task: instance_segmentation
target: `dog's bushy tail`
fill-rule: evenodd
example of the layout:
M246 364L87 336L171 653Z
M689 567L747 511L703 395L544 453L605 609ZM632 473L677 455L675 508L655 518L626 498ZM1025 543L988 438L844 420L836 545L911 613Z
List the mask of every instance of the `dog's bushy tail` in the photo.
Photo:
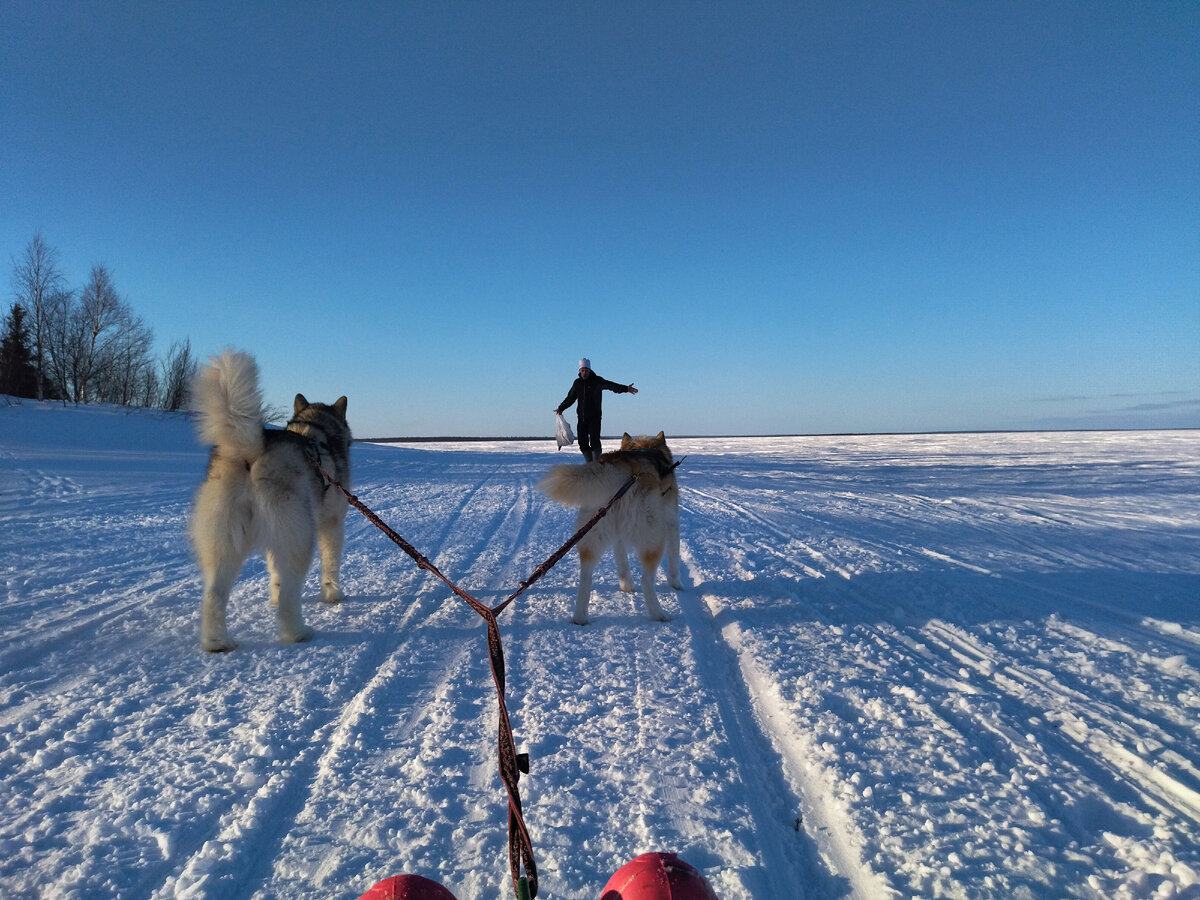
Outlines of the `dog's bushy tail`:
M537 489L552 499L569 508L599 508L609 501L631 475L630 471L601 461L596 461L583 464L559 464L551 467L537 485Z
M197 429L202 442L214 445L228 457L251 460L263 454L263 402L259 384L257 363L249 354L227 348L200 369L192 386L192 406L199 414Z

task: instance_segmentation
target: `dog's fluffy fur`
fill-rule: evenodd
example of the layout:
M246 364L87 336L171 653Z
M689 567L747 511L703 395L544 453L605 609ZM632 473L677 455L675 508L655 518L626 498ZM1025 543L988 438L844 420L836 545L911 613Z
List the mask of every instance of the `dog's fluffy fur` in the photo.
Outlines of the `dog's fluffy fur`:
M244 353L226 349L200 370L192 389L193 406L199 414L197 426L201 441L213 445L206 478L196 495L190 527L191 541L205 581L201 612L201 647L208 652L230 651L237 646L227 632L226 611L231 590L252 549L264 549L270 576L271 601L276 607L280 638L287 643L311 640L314 631L304 624L301 608L301 588L312 560L314 544L319 545L322 565L321 600L334 604L344 599L339 576L347 501L338 490L326 487L310 459L318 457L321 467L349 491L350 485L349 452L351 434L345 417L348 400L343 396L331 405L311 403L298 393L294 402L294 417L285 430L265 429L256 360Z
M613 547L621 590L631 593L634 589L626 547L634 547L642 564L642 591L650 619L665 621L669 619L659 604L654 585L658 567L665 551L670 586L679 591L684 587L680 572L678 489L673 467L673 458L662 431L657 436L632 438L625 433L620 450L603 454L599 459L582 465L562 464L552 467L538 485L539 490L565 506L579 509L576 530L589 520L633 474L638 481L577 545L580 561L580 582L573 622L586 626L594 570L601 555Z

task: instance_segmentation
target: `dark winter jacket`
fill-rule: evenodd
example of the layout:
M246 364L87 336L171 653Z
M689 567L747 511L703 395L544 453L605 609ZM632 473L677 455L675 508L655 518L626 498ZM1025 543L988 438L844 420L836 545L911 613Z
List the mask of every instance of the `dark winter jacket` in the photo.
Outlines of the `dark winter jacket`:
M607 390L617 393L629 392L629 386L615 383L602 378L593 371L589 378L577 377L573 383L568 394L557 410L559 413L577 402L578 422L600 422L602 411L602 391Z

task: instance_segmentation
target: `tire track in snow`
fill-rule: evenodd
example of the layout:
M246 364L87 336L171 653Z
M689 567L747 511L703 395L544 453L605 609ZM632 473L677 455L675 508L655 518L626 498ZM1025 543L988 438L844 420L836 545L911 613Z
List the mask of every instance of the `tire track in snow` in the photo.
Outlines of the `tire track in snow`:
M953 726L971 746L983 735L990 735L997 756L1006 755L1017 765L1035 771L1045 768L1044 759L1074 760L1078 769L1089 772L1089 780L1109 787L1091 802L1098 806L1085 816L1033 780L1029 787L1046 809L1055 809L1067 829L1083 828L1081 818L1097 819L1099 806L1109 806L1109 797L1123 795L1123 788L1132 788L1153 809L1200 824L1200 771L1193 762L1197 742L1195 731L1169 730L1141 715L1068 687L1041 664L1029 664L1011 652L981 641L963 629L932 618L914 637L889 627L862 625L858 628L874 633L885 653L907 652L914 668L939 681L947 691L999 700L1005 712L1000 722L968 702L933 712ZM1038 585L957 560L949 555L918 548L906 548L951 566L966 569L995 581L1003 592L1006 583L1089 609L1088 621L1095 621L1095 611L1103 611L1120 624L1116 636L1163 642L1164 635L1139 623L1136 615L1079 597L1046 590ZM1049 748L1030 748L1027 738L1002 722L1020 722L1039 717L1058 724L1059 739ZM847 586L862 606L879 609L883 621L898 599L856 583ZM942 582L935 576L926 576L927 583L955 597L960 589ZM1023 614L1029 604L1027 600L1018 608L996 605L996 616ZM955 602L968 608L979 598L963 596ZM985 681L978 685L967 672ZM1084 638L1093 644L1097 637L1089 634Z
M376 674L358 691L341 705L341 711L313 728L311 738L286 764L272 772L261 786L242 803L220 816L210 836L196 834L191 842L192 849L182 848L180 855L187 860L175 868L178 874L166 877L160 888L153 893L153 897L216 897L233 894L246 884L260 855L272 858L264 852L280 829L273 825L281 818L288 818L289 807L295 806L294 795L319 767L320 760L327 751L329 742L346 720L353 720L363 707L360 698L378 688L380 666L376 667Z
M1176 645L1183 652L1194 652L1200 645L1200 634L1180 627L1177 623L1148 619L1131 607L1056 590L1025 577L997 569L993 564L979 565L942 550L937 550L915 543L856 534L855 544L877 551L881 560L923 558L1041 595L1090 613L1101 612L1120 624L1122 630ZM1131 584L1131 594L1138 584L1122 574L1129 568L1130 559L1079 555L1064 556L1063 552L1028 537L1006 517L994 522L996 516L1016 510L1031 518L1042 518L1065 527L1077 526L1077 522L1070 518L1045 515L1023 503L1019 506L987 504L971 498L938 499L915 495L890 495L884 499L847 493L847 498L858 502L894 506L897 500L907 501L916 500L936 511L945 507L967 505L980 512L959 516L965 521L960 528L984 536L1003 535L1004 545L1023 549L1040 566L1066 566L1107 572L1109 583L1123 580ZM837 523L827 516L796 510L791 512L796 519L815 523L831 533L836 533ZM896 515L897 524L902 526L905 519L921 519L921 514L900 503L903 516ZM998 612L1011 612L1011 607L996 607ZM878 608L886 613L888 606L879 603ZM786 537L786 531L777 530L778 537ZM988 540L988 545L1001 546L994 540Z
M744 887L756 896L781 896L801 885L825 883L804 836L796 833L786 799L788 790L761 761L772 757L761 735L745 717L734 713L738 702L722 668L719 652L707 639L704 621L688 603L682 618L669 625L639 622L630 659L633 672L632 726L637 736L627 753L660 774L654 782L631 784L637 806L633 827L640 847L659 847L661 833L678 833L684 839L677 849L684 857L703 862L705 853L713 854L729 824L707 815L695 782L699 773L701 798L711 786L714 768L728 768L737 774L721 773L722 785L737 785L745 805L751 832L741 849L728 839L722 849L725 867L738 871ZM730 750L727 757L709 758L710 748L689 745L696 715L706 715L706 710L692 708L699 703L710 705ZM761 796L775 797L775 804L758 804L749 799ZM640 595L629 596L631 604L641 607ZM775 789L771 794L759 794L765 785ZM828 890L819 896L837 896Z
M497 792L493 714L494 692L490 679L466 681L468 670L486 676L486 646L482 622L468 610L468 625L446 625L451 618L460 618L465 607L438 578L422 572L421 598L407 606L398 632L409 635L344 710L328 736L319 735L299 766L293 790L283 792L271 817L276 834L263 833L265 863L246 875L240 886L257 890L257 896L345 888L379 866L380 847L353 846L321 836L333 821L353 833L358 811L341 807L335 798L347 790L346 780L378 778L380 767L391 769L412 757L435 752L478 760L464 768L463 803L472 817L503 811L503 791ZM528 491L498 489L499 502L489 495L486 478L473 486L443 531L443 543L417 551L446 560L472 560L464 572L444 572L474 595L476 573L495 580L498 559L510 557L509 529L502 524L517 519L519 535L531 529ZM385 867L447 839L447 829L457 830L462 822L433 806L423 806L421 820L410 814L398 834L403 837L412 822L425 821L420 836L410 834ZM456 860L445 859L451 882L481 878L478 872L455 872ZM431 748L426 746L448 722L453 725L453 739ZM319 859L307 859L304 834L312 845L326 848ZM401 660L416 673L402 678ZM503 829L499 828L486 839L499 843ZM438 660L438 664L423 671L422 660ZM487 521L481 529L476 522L480 509ZM386 733L387 746L373 743ZM400 802L416 785L402 789ZM459 706L443 710L457 696ZM236 831L238 821L225 827Z
M1183 778L1173 778L1160 767L1150 766L1124 742L1107 737L1095 737L1110 719L1103 714L1090 710L1091 726L1081 730L1064 725L1064 734L1083 744L1108 767L1140 787L1155 804L1194 819L1200 797L1185 781L1195 781L1195 767L1177 754L1175 768ZM728 503L748 520L775 536L805 551L819 565L849 580L850 572L832 563L821 553L793 539L783 530L740 504ZM997 577L991 570L955 559L947 554L921 547L907 546L879 540L875 545L890 553L916 553L945 564L960 566L979 575ZM862 596L863 590L856 586L852 593L882 610L894 605L894 599L867 592L870 596ZM1132 717L1128 733L1157 733L1152 723ZM1043 704L1047 710L1060 706L1066 694L1061 690L1045 689L1050 699ZM1150 743L1175 742L1171 735L1159 732L1160 737L1149 737ZM996 733L991 723L979 718L976 726ZM894 644L895 639L876 629L882 641ZM705 497L712 503L719 502L712 495L694 491L695 495ZM778 556L787 559L788 553L779 551ZM1019 665L1013 660L1010 664L1014 669ZM1019 745L1013 749L1020 754Z
M695 618L706 623L710 633L704 643L716 664L697 667L708 674L709 689L719 698L724 721L751 758L779 760L778 771L762 768L752 776L755 796L792 797L791 810L801 813L783 819L795 822L808 840L800 872L792 862L789 877L771 883L764 896L790 896L802 883L814 887L813 897L893 898L895 894L886 879L868 867L862 856L863 841L846 810L829 794L827 781L814 770L801 737L780 724L791 718L770 679L759 674L753 650L736 624L720 626L709 595L690 604ZM767 537L755 549L790 565L799 562L791 551L803 552L816 567L800 562L805 577L832 580L841 586L853 579L853 574L783 528L734 500L686 487L680 499L702 497L714 508L733 510ZM760 810L759 834L769 836L779 831L779 815ZM714 517L706 510L687 508L689 515L720 525L725 516ZM754 540L753 531L729 528L735 539ZM786 859L789 851L775 842L774 857ZM711 528L695 530L715 542ZM747 718L742 710L754 710L753 721L739 721ZM778 860L774 865L786 872L790 864ZM684 552L691 568L693 553Z
M883 593L866 586L872 582L847 579L835 594L844 596L857 612L855 629L863 634L873 633L880 645L880 655L887 657L907 647L911 650L914 643L906 636L904 626L898 629L868 625L869 619L877 617L864 613L875 610L879 619L887 623L895 614L898 600L909 601L914 598ZM946 724L962 733L967 745L972 745L979 734L990 734L1007 744L1013 758L1028 760L1026 747L1021 744L1025 736L1013 734L989 719L983 712L967 705L970 724L945 709L939 710L926 707L925 714L936 727L937 720L944 719ZM944 667L936 657L913 655L910 670L928 673L936 678L950 691L960 690L964 696L977 693L980 687L958 680L962 660L949 656ZM1179 779L1163 778L1160 769L1152 767L1148 772L1142 772L1139 781L1165 781L1164 792L1172 800L1184 794L1182 806L1177 802L1173 804L1178 812L1188 815L1192 804L1189 789L1185 784L1181 793ZM1081 815L1078 809L1063 806L1061 802L1035 784L1033 789L1041 798L1041 805L1047 809L1059 808L1066 823ZM763 528L776 537L786 539L787 534L762 517L751 515L751 524ZM1018 721L1024 716L1044 713L1043 709L1022 706L1004 717ZM1140 761L1131 761L1123 746L1114 751L1110 745L1107 753L1101 749L1101 755L1122 757L1136 770ZM748 647L744 660L744 669L753 670L753 657ZM956 562L945 555L926 553L928 557L950 564ZM742 540L752 539L753 530L740 529L736 532ZM990 577L992 573L980 567L972 567L976 574ZM825 615L818 613L816 619L827 625L832 625ZM847 570L835 565L834 572L841 575ZM774 555L786 560L788 553L780 552ZM1085 763L1087 769L1094 769L1094 760ZM1079 756L1068 749L1064 757ZM780 744L790 747L785 734ZM916 608L920 609L923 601L918 597ZM1055 701L1051 699L1046 707L1052 709ZM1035 767L1034 761L1029 761L1031 769ZM794 548L802 542L794 542Z
M273 832L264 836L272 850L258 855L259 865L246 873L243 886L258 886L258 895L271 897L280 891L280 869L291 869L306 876L294 889L332 888L330 882L345 873L347 855L352 856L355 850L333 841L324 859L289 860L286 851L294 832L303 829L322 831L345 812L338 804L339 787L354 776L357 763L378 755L401 754L421 726L431 720L430 711L442 703L451 686L461 679L462 670L475 649L471 638L447 634L438 629L405 642L391 653L364 686L344 708L325 740L313 740L314 761L306 767L294 790L283 796L283 806L272 818ZM375 747L376 735L388 732L392 748ZM436 668L410 664L412 660L439 660ZM365 874L357 870L351 874L360 878Z
M763 881L756 896L830 898L850 895L859 898L888 897L892 895L845 838L847 821L829 814L823 791L804 775L810 766L795 750L794 735L777 729L774 712L781 707L769 697L765 681L756 676L752 658L740 645L736 627L720 628L705 600L692 596L679 599L696 625L688 631L696 658L696 669L703 688L715 698L724 729L737 753L736 762L750 798L775 797L774 804L750 804L763 861Z
M955 661L973 667L1013 699L1059 723L1059 732L1077 745L1077 752L1120 780L1136 787L1153 806L1185 816L1200 825L1200 792L1187 784L1200 785L1200 771L1192 761L1195 747L1184 747L1182 752L1158 753L1158 765L1149 764L1143 757L1148 747L1175 748L1183 736L1170 733L1150 720L1102 700L1067 687L1046 670L1026 667L1010 657L998 669L992 661L997 654L960 630L945 623L933 621L924 628L925 639L938 646Z
M50 652L64 646L75 646L85 638L108 636L110 642L119 644L125 652L133 641L144 645L162 638L151 629L137 628L131 630L121 627L133 615L149 616L148 608L155 601L147 599L179 587L178 567L161 559L123 559L121 563L69 575L72 581L61 587L87 600L87 606L70 602L46 613L44 603L34 603L40 614L37 620L0 643L0 657L4 672L9 673L39 665ZM96 585L108 585L98 596L92 596ZM108 654L96 653L96 660L103 661ZM199 604L198 577L196 609ZM119 582L124 586L116 587L112 582Z
M310 737L242 803L220 816L211 831L192 835L191 848L181 847L175 858L186 860L171 867L177 874L165 878L153 896L218 897L246 890L247 886L268 880L280 845L300 815L351 746L355 734L364 729L380 705L393 710L396 704L380 699L396 692L397 675L414 652L410 639L379 642L365 653L355 669L363 679L348 679L361 686L331 703L326 712L310 711ZM453 678L468 650L453 651L443 666L410 676L401 692L406 696L427 697L436 693L436 685ZM418 714L428 703L418 702L411 708ZM438 658L427 652L422 658Z
M597 761L604 771L582 808L602 797L609 803L628 803L628 831L613 846L630 845L639 852L659 846L661 833L683 835L683 846L671 846L698 865L735 869L753 882L756 896L796 896L796 884L828 883L810 851L805 851L806 834L796 834L786 802L773 809L758 808L753 800L772 776L754 761L766 746L735 712L738 700L727 699L722 677L705 672L714 661L712 648L696 632L691 609L666 626L645 621L641 594L619 595L610 572L598 573L595 591L607 595L597 611L601 620L583 632L564 623L564 632L553 639L571 642L577 632L590 645L598 639L603 649L593 648L586 656L602 669L601 680L617 691L629 690L631 701L623 714L626 739L613 734L614 754ZM700 766L700 791L730 789L730 783L745 785L740 792L754 831L747 846L720 839L732 823L712 821L696 796L696 766ZM710 705L731 747L743 750L731 765L737 776L729 775L729 759L700 759L688 752L691 721L682 710L697 712L697 704ZM533 803L527 810L538 848L539 814L549 812L539 803L538 758L534 757ZM548 869L543 872L548 889L554 868L582 864L571 859L561 860L552 837L545 835ZM535 713L534 741L557 749L571 745L556 735L539 736L536 721L547 717ZM639 761L660 774L653 784L641 782ZM629 608L618 624L605 624L617 599L617 606ZM607 839L598 847L589 847L589 858L614 852ZM523 698L517 718L528 718L532 712ZM584 761L589 758L588 736L580 735ZM787 795L786 786L778 785L770 796ZM577 799L562 798L577 815ZM719 778L711 778L707 766L722 772ZM536 674L540 663L536 657L529 668ZM563 761L549 761L552 767L562 769ZM574 577L563 588L574 588ZM591 702L587 694L577 702ZM563 624L570 616L564 607Z
M711 506L728 508L736 511L743 519L756 525L764 532L782 543L783 547L796 547L811 558L819 568L815 569L802 564L804 573L810 577L821 578L834 574L846 580L853 578L853 573L829 560L826 555L800 540L792 533L744 505L726 497L719 497L693 488L681 489L681 500L685 497L703 497ZM768 549L776 555L797 562L783 551L767 545ZM708 512L699 512L707 518L712 518Z
M412 638L399 637L430 623L447 604L459 602L440 581L426 573L419 573L415 598L404 604L390 638L374 641L355 670L363 677L349 680L362 686L339 701L333 701L324 720L311 725L311 737L284 765L276 769L244 803L222 815L211 831L191 836L190 846L180 845L173 857L186 860L171 867L176 874L162 877L156 896L214 897L272 879L270 870L291 826L304 812L346 753L352 734L372 716L382 697L396 690L393 682L403 660L413 654ZM435 686L455 677L470 649L466 647L453 653L451 661L435 671L426 672L419 686L403 693L425 697L436 693ZM450 536L487 479L475 483L444 524L443 536ZM410 713L409 722L414 722L428 704L419 702ZM445 645L435 654L421 654L432 659L445 654ZM416 566L396 547L405 565ZM373 537L387 541L371 526Z
M1129 760L1134 754L1105 734L1094 747L1078 737L1098 734L1107 722L1102 715L1097 721L1097 732L1075 718L1081 710L1071 691L1033 690L1023 679L1024 674L1044 685L1043 677L1001 654L977 656L978 668L968 675L964 669L971 661L964 645L936 639L937 624L916 636L890 634L883 627L873 627L883 652L892 655L894 664L904 668L902 655L907 647L909 666L941 689L929 705L918 696L910 698L910 708L933 728L946 730L945 745L960 747L986 759L989 772L1006 774L999 782L987 778L976 790L998 790L991 802L1001 822L1017 822L1018 828L997 835L1011 852L1027 853L1030 846L1019 843L1022 829L1046 830L1048 839L1056 842L1055 825L1083 846L1095 842L1103 830L1133 814L1127 802L1132 793L1142 797L1150 808L1194 821L1189 799L1174 803L1180 784L1153 766L1149 779L1138 776L1139 760L1130 767L1114 766L1112 756ZM1089 869L1078 860L1054 854L1045 862L1066 871L1077 870L1073 879L1085 879ZM1055 775L1071 771L1068 782L1081 781L1093 787L1085 794L1068 795L1057 789ZM1020 724L1041 719L1063 723L1057 731L1035 725L1036 741ZM1161 793L1148 788L1147 781L1164 781ZM1069 734L1073 722L1082 735ZM1026 821L1028 813L1040 818Z
M1078 754L1116 777L1116 781L1133 785L1154 806L1200 823L1200 783L1200 771L1191 761L1196 742L1195 736L1170 732L1141 715L1093 699L1060 683L1040 666L1032 668L993 646L985 647L966 631L943 622L932 622L922 630L926 639L951 657L952 665L967 666L986 678L1011 698L1022 703L1021 715L1040 714L1060 723L1060 732L1073 741ZM924 547L893 544L895 548L993 579L1002 591L1004 584L1056 599L1060 610L1064 604L1088 610L1087 621L1096 621L1095 612L1102 612L1115 624L1115 639L1162 643L1186 651L1195 649L1190 634L1161 627L1150 627L1139 613L1045 587L1028 580L972 564ZM857 584L854 592L883 611L894 598L884 599ZM1144 747L1168 747L1153 764L1146 762ZM976 724L985 731L994 732L993 724L980 721ZM1032 693L1042 698L1035 707L1027 703ZM1012 608L996 607L997 614L1012 614ZM1183 754L1171 748L1186 743ZM1007 590L1006 596L1018 595L1020 590ZM1074 755L1068 747L1062 749L1066 756ZM1096 641L1096 636L1088 634L1085 639ZM970 605L971 597L961 601Z

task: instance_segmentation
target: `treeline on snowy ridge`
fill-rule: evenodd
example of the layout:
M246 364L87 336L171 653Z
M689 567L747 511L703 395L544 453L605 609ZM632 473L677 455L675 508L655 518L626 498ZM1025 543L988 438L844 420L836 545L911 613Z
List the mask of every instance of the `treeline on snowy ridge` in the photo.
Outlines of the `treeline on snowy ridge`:
M162 358L152 356L153 331L117 291L111 274L104 264L94 264L85 285L77 290L68 286L59 266L57 250L38 233L30 240L20 257L14 258L10 282L14 299L0 329L0 394L81 404L100 403L179 410L185 405L187 386L197 367L189 341L174 342Z

